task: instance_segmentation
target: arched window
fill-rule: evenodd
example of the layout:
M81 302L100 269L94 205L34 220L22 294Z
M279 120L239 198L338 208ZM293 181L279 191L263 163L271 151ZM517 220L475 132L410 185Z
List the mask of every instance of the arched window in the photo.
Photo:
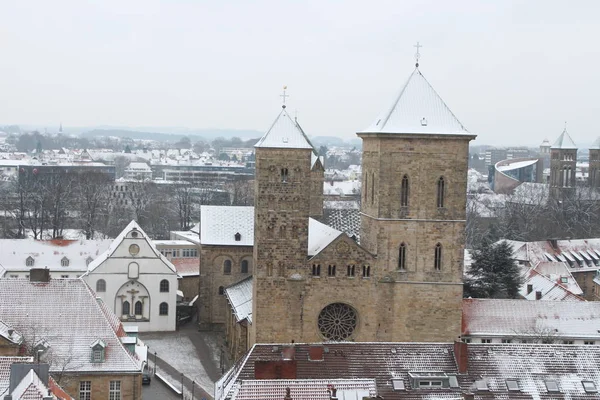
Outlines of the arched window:
M363 278L371 277L370 276L370 266L366 265L363 265L362 270L362 274Z
M168 309L169 307L167 303L165 302L161 302L159 306L159 315L168 315Z
M34 260L31 256L26 259L26 266L30 267L34 265Z
M434 266L435 270L441 270L442 262L442 245L439 243L437 243L435 248L434 261Z
M242 260L241 265L241 273L248 273L249 268L249 264L247 260Z
M371 175L371 204L374 204L374 195L375 179L375 175L373 172Z
M398 267L399 270L405 270L406 268L406 247L405 243L401 243L399 248Z
M224 274L228 275L231 274L232 267L232 263L231 260L225 260L224 263Z
M222 286L221 285L218 289L218 294L220 295L224 295L224 287Z
M104 279L99 279L96 283L96 292L106 292L106 283Z
M445 183L444 177L440 177L437 182L437 206L438 208L442 208L444 207Z
M351 277L355 276L355 265L348 265L347 268L347 276Z
M137 301L134 307L135 315L140 315L140 317L143 313L143 306L141 301Z
M161 280L160 285L160 292L169 292L169 281L165 279L166 280Z
M124 301L122 305L122 315L128 316L130 313L130 304L128 301Z
M288 178L288 169L286 168L282 168L281 171L281 182L287 182Z
M401 207L408 207L409 191L409 180L407 175L404 175L402 179L401 186L400 199L400 203Z
M336 265L328 265L328 276L332 277L336 275Z
M312 267L312 275L315 276L320 276L320 264L313 264Z

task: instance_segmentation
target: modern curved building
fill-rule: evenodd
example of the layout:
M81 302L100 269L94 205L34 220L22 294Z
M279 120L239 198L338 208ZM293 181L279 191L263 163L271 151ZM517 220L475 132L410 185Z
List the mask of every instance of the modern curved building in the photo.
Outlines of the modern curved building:
M494 165L493 174L490 185L494 192L502 194L511 194L515 188L524 182L542 182L543 164L542 159L536 158L518 158L516 159L504 160L499 162Z

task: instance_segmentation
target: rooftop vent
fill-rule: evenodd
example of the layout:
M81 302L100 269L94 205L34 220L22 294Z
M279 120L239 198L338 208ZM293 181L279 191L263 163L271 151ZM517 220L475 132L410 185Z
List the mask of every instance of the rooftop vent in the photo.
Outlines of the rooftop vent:
M427 119L423 117L420 122L421 124L421 126L427 126Z

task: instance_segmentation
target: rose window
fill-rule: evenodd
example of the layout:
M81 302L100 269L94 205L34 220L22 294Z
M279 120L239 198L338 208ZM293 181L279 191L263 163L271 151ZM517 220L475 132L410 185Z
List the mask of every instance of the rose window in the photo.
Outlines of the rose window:
M357 314L355 310L348 305L341 303L334 303L325 307L320 313L318 319L318 325L321 335L327 339L333 341L341 341L348 340L353 334L357 325Z

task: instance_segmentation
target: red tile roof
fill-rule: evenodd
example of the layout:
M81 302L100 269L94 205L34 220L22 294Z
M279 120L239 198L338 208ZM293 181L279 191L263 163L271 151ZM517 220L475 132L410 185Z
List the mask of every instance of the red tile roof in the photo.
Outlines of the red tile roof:
M177 273L183 277L188 276L199 276L199 270L200 262L199 258L173 258L169 260L176 267Z

